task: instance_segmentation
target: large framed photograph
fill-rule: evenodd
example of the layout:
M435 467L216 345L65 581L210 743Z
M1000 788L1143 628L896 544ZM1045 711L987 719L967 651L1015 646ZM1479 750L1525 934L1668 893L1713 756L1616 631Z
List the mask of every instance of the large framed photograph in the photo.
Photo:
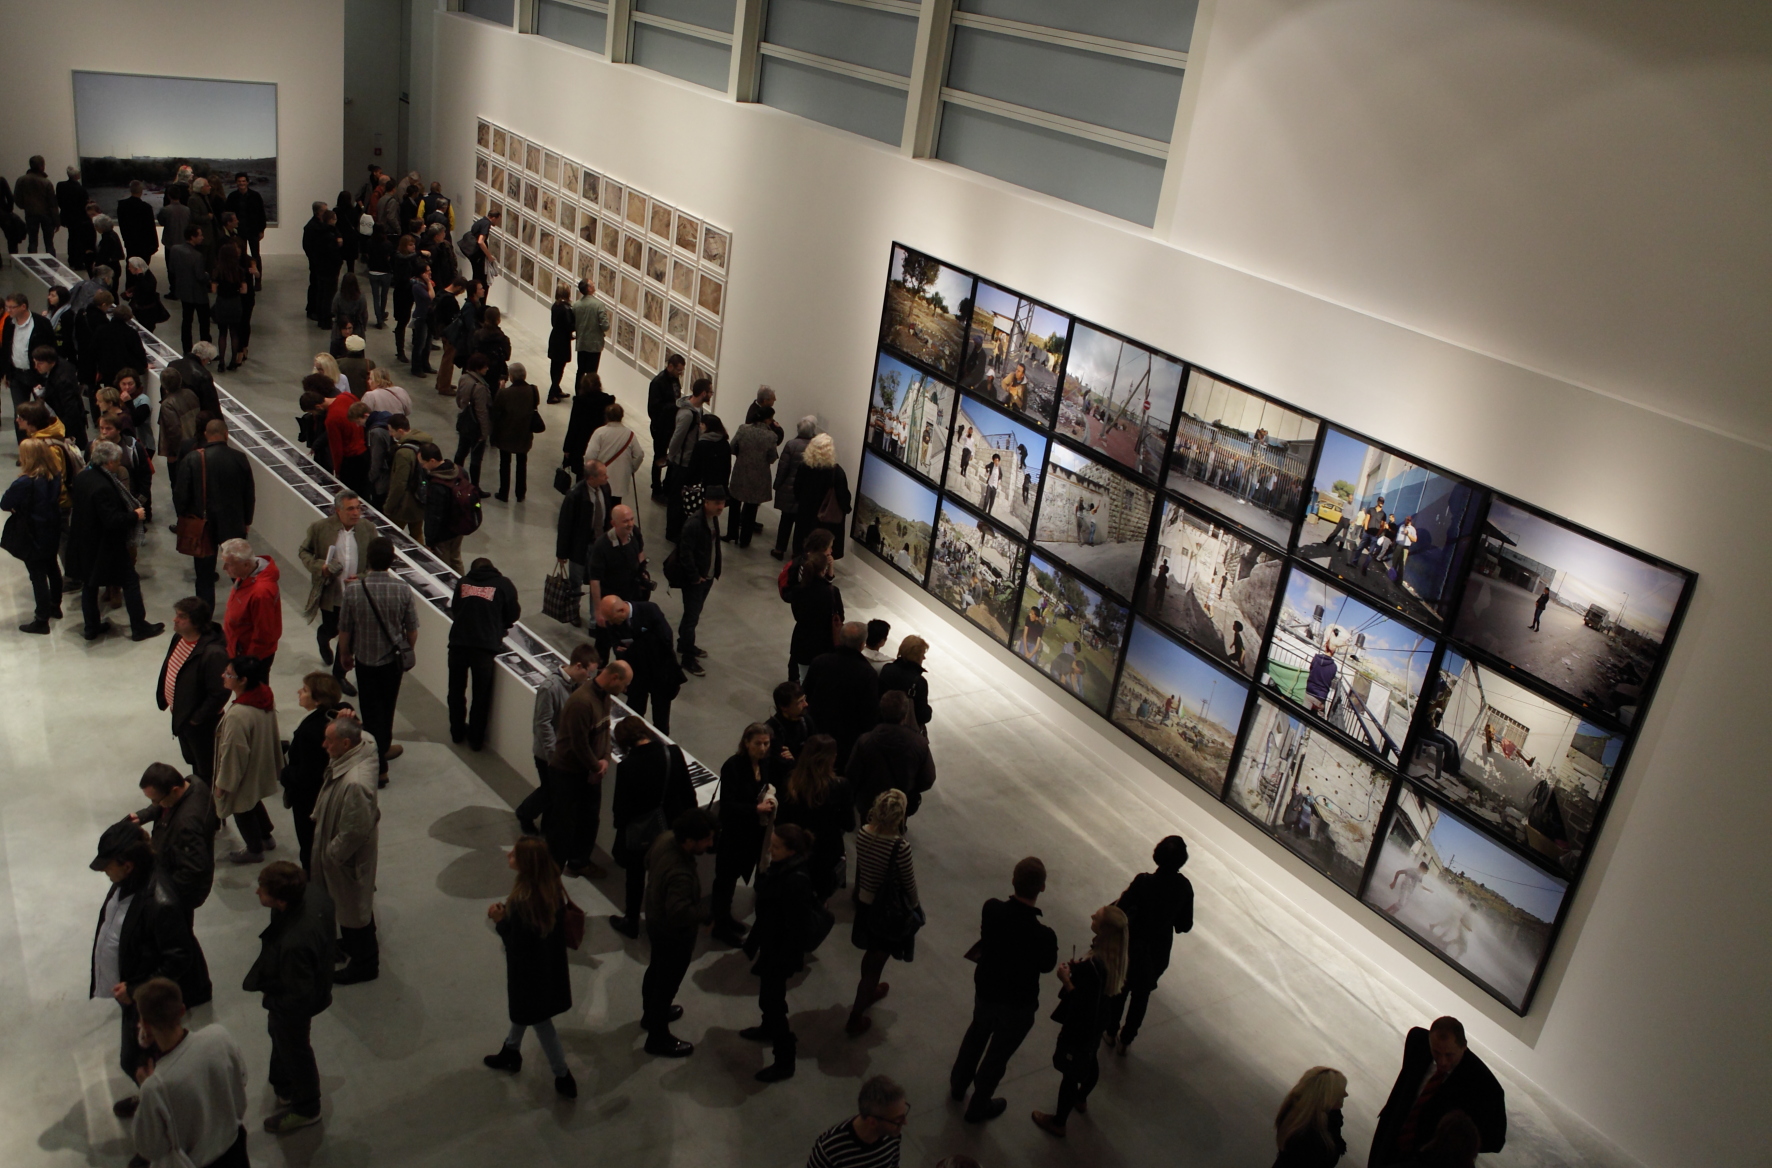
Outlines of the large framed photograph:
M1132 597L1145 547L1156 493L1105 463L1103 463L1054 442L1050 453L1033 538L1043 551L1061 558L1125 598Z
M969 397L959 396L949 446L944 484L947 492L1024 537L1029 534L1041 475L1049 443L1046 436L1025 423Z
M1447 809L1405 786L1399 793L1363 899L1520 1014L1527 1011L1569 884L1509 850Z
M1114 698L1112 721L1167 761L1173 767L1217 797L1224 789L1232 752L1248 696L1248 684L1223 671L1186 646L1171 640L1142 619L1134 619L1126 656Z
M1463 813L1567 875L1577 870L1625 746L1623 733L1586 721L1580 714L1447 647L1425 707L1426 718L1411 749L1406 774L1443 796Z
M929 590L1000 643L1007 645L1010 629L1015 620L1020 579L1026 553L1021 541L1005 530L979 518L950 500L942 501L928 583Z
M1266 831L1348 892L1357 894L1394 779L1386 770L1354 752L1315 725L1265 697L1260 697L1230 790L1230 801Z
M1669 633L1684 602L1690 575L1536 513L1514 501L1498 497L1492 502L1455 626L1457 637L1627 725L1634 723L1647 685L1659 668Z
M935 491L873 453L864 454L852 518L852 539L921 583L927 570L934 530L938 499Z
M949 426L958 394L954 388L881 349L874 370L866 436L867 447L889 457L934 482L939 482L948 445Z
M1074 324L1063 374L1063 387L1057 422L1058 432L1102 453L1153 483L1158 477L1176 408L1184 367L1179 361L1136 343L1079 321Z
M1058 381L1070 330L1070 317L980 279L975 287L964 367L960 377L960 385L1012 413L1035 422L1043 428L1050 426L1058 393Z
M1168 627L1204 651L1252 679L1283 569L1282 556L1235 529L1174 499L1166 499L1158 525L1156 539L1137 606L1139 613Z
M1322 426L1320 420L1229 382L1192 369L1178 418L1167 477L1167 487L1283 548L1288 547L1303 504L1310 463Z
M1061 564L1036 554L1031 557L1011 649L1099 713L1108 713L1116 664L1128 624L1129 612L1123 604L1091 586Z
M881 335L881 341L901 353L932 368L951 380L957 376L965 334L965 315L969 310L974 277L896 243L892 249Z
M1288 574L1262 677L1263 683L1318 716L1368 750L1394 765L1399 760L1435 647L1433 638L1325 581L1294 567Z
M1298 537L1297 554L1408 617L1439 627L1447 620L1481 513L1484 492L1471 484L1330 426L1323 441L1304 524Z

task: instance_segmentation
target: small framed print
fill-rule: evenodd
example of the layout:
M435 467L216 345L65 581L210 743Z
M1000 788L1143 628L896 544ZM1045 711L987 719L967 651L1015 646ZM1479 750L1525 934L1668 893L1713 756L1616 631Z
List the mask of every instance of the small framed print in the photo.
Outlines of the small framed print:
M663 342L661 337L650 331L642 330L639 335L639 340L636 357L643 371L649 374L654 373L663 366Z
M505 212L502 220L501 231L513 240L518 237L524 217L518 213L514 206L502 208Z
M612 264L605 260L600 259L597 264L595 285L607 295L611 294L618 284L620 278L617 268Z
M693 315L688 309L673 303L667 306L666 327L666 335L681 348L685 350L689 347L693 322Z
M526 146L524 166L527 171L532 174L540 175L543 152L539 145L531 143Z
M622 213L626 192L624 187L614 181L606 179L602 184L602 206L610 215L620 218Z
M563 190L568 196L577 197L579 193L579 181L581 169L577 164L563 159L561 173L561 185Z
M697 304L702 311L716 318L722 316L724 285L722 280L708 272L701 272L699 278Z
M539 212L544 220L551 222L557 220L558 208L558 199L555 194L544 189L540 195L540 201Z
M627 193L625 216L629 224L641 230L645 230L648 220L648 200L646 196L630 188Z
M699 256L699 243L702 225L697 219L680 211L676 213L674 242L676 247L692 256Z
M491 143L491 136L492 130L490 124L483 120L477 122L477 145L482 148L488 148Z
M577 233L578 238L586 245L594 248L597 244L599 229L599 221L588 213L581 217Z
M502 157L506 156L508 136L506 131L501 128L493 128L491 134L491 149L493 154Z
M605 254L611 257L619 258L621 251L621 232L615 224L605 220L601 225L602 233L600 247Z
M699 316L695 321L693 347L696 353L706 358L710 364L717 360L719 344L719 327Z
M673 213L671 208L655 201L652 205L650 219L650 233L654 236L668 242L672 236Z
M513 134L510 138L506 156L515 166L522 167L525 144L521 138Z
M474 211L476 218L487 215L488 197L486 190L476 188L475 192Z
M501 194L506 193L506 184L507 172L504 167L493 164L490 168L490 176L489 185L493 192Z
M519 237L524 247L528 249L536 246L538 228L534 219L525 218L522 222Z
M562 234L568 236L573 235L578 218L578 213L576 205L562 199L558 211L558 222L562 229Z
M552 263L554 259L557 239L553 231L547 230L541 230L539 234L538 252L542 260Z
M645 288L642 295L641 317L645 324L655 329L662 329L664 325L665 308L666 302L664 296L651 288Z
M667 280L669 259L664 248L650 244L646 247L646 260L645 273L648 278L662 286Z
M595 285L597 277L597 263L595 253L587 250L581 250L578 255L577 274L577 279L589 281Z
M572 275L576 270L577 265L574 247L566 242L566 237L562 237L558 245L557 264L565 272L569 282L576 277Z
M600 176L586 167L582 172L579 192L584 201L594 205L600 203Z
M520 255L519 264L520 281L524 284L534 286L536 275L536 262L534 258L525 253Z
M724 272L728 261L729 234L704 224L701 254L703 261Z
M499 199L494 198L489 201L489 208L487 214L498 214L502 217L506 209ZM492 226L494 231L508 231L508 225L496 224Z
M635 349L639 330L633 318L618 313L615 324L615 345L619 352L632 354Z
M539 210L541 191L540 187L533 179L523 181L523 195L522 204L528 211L535 212Z
M637 314L640 310L640 297L641 287L639 281L630 276L624 274L620 280L618 302L621 308L628 312Z
M480 183L485 183L489 182L490 160L486 155L476 155L475 168L475 180Z
M560 157L552 152L544 152L541 172L544 181L557 184L559 180L560 166Z
M670 287L672 293L686 302L693 302L695 298L695 286L700 271L695 265L680 258L672 260L671 280Z
M644 248L642 240L636 236L624 234L622 238L622 246L621 259L624 266L636 272L643 270Z

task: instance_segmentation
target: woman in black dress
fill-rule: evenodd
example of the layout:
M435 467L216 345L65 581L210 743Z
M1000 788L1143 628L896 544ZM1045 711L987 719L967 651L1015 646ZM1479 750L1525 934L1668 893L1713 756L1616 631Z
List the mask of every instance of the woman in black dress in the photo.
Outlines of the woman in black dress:
M624 914L610 917L612 928L631 939L638 939L646 877L645 857L653 841L677 816L697 805L694 790L681 749L662 743L641 717L626 717L613 730L614 745L621 753L616 775L611 814L615 837L612 856L626 871Z
M489 905L488 914L504 943L507 977L507 998L511 1028L500 1051L483 1059L485 1066L514 1073L522 1069L520 1046L526 1031L533 1027L554 1072L556 1092L565 1098L576 1098L576 1082L568 1067L552 1019L572 1007L565 927L567 900L560 873L543 839L528 835L518 840L507 860L517 875L507 900Z
M1115 905L1099 908L1091 918L1093 945L1083 959L1059 964L1056 972L1062 984L1059 1005L1051 1017L1062 1025L1052 1061L1062 1076L1056 1113L1032 1112L1033 1123L1053 1136L1065 1137L1068 1118L1073 1109L1087 1113L1086 1101L1099 1076L1098 1056L1104 1000L1118 994L1124 985L1127 965L1128 926L1125 914Z
M855 830L854 805L847 783L833 774L838 748L835 737L814 733L803 744L780 799L776 823L797 825L816 839L807 867L816 901L822 905L838 887L846 869L845 833Z
M339 681L328 672L316 671L305 676L297 694L298 705L308 713L291 735L280 777L285 807L291 810L295 825L302 868L312 876L311 856L314 830L312 815L330 758L324 748L323 739L326 726L337 715L343 695Z
M574 395L563 445L564 465L576 479L582 479L584 455L593 433L604 424L606 407L615 399L603 390L600 376L594 372L587 372L580 377Z
M811 922L818 907L807 866L816 846L813 835L799 826L790 824L776 827L770 839L770 864L756 882L756 922L745 944L745 953L754 959L752 972L759 977L760 1024L740 1031L740 1038L773 1043L773 1063L753 1076L760 1082L777 1082L794 1076L797 1040L788 1023L787 980L805 967L805 951L812 941Z
M566 399L561 387L561 377L568 363L572 360L574 345L575 317L570 304L570 290L562 284L557 285L551 310L548 355L550 363L550 384L547 397L548 404L555 404Z
M239 363L239 355L245 346L245 299L251 288L250 274L241 262L238 246L231 243L222 246L218 254L211 285L214 296L212 318L218 329L218 346L217 367L224 371L235 369Z
M777 806L773 797L765 798L768 786L764 769L773 734L765 723L752 723L745 729L737 752L727 759L720 770L719 803L719 830L712 895L713 937L735 946L743 942L746 929L732 916L732 902L738 880L750 880L755 872Z
M1194 895L1190 881L1179 872L1189 856L1184 839L1171 835L1158 843L1153 852L1156 871L1137 875L1115 903L1126 914L1129 924L1128 974L1121 994L1111 996L1104 1008L1104 1041L1123 1056L1141 1028L1151 994L1170 963L1173 936L1192 931ZM1120 1024L1129 1001L1131 1007Z
M818 434L807 443L799 470L795 473L794 490L799 507L795 524L796 554L810 532L816 529L828 530L833 538L832 559L842 559L846 518L853 506L846 473L837 463L833 442L829 434Z
M833 583L834 567L829 550L814 550L809 547L800 557L792 586L786 592L795 621L790 642L789 680L799 681L802 670L810 666L812 660L835 649L835 630L843 622L844 610L840 588Z
M732 462L731 445L723 422L713 413L704 413L701 420L701 430L692 450L682 491L682 515L688 516L700 513L706 489L712 486L729 487Z
M1347 1079L1343 1073L1329 1067L1315 1067L1305 1073L1283 1101L1275 1120L1278 1155L1273 1168L1334 1168L1346 1151L1346 1143L1342 1136L1343 1118L1341 1109L1347 1095Z

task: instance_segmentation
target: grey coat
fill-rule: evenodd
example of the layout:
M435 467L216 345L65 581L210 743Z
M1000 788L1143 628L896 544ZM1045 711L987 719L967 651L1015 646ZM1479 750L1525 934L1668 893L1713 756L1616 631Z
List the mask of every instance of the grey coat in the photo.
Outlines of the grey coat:
M770 501L771 491L769 467L778 457L774 432L762 424L746 424L738 429L731 442L734 461L728 489L732 499L741 502L761 505Z
M790 514L796 514L799 506L794 487L795 476L801 464L805 448L811 439L796 436L788 441L781 452L774 483L775 492L774 505L777 510Z
M357 747L328 763L312 816L314 823L314 875L335 905L338 926L359 929L371 924L378 857L379 815L377 785L379 765L377 745L371 736L365 735Z

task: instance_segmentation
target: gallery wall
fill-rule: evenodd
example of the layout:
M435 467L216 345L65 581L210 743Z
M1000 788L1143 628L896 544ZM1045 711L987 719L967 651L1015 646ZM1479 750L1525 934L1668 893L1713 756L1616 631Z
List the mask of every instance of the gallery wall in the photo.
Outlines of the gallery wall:
M72 78L74 69L277 83L278 89L278 158L281 224L267 231L263 249L270 254L298 254L306 206L318 197L333 201L340 187L344 63L342 45L344 0L311 0L297 5L270 0L181 0L177 5L128 3L123 0L90 0L75 11L52 5L13 5L6 11L6 117L0 120L0 169L11 182L24 172L29 156L43 154L52 181L65 178L64 167L77 163Z
M1621 401L1380 319L1388 304L1461 279L1458 265L1425 253L1393 271L1385 302L1339 304L1167 245L1141 230L941 164L904 159L894 150L766 108L737 106L685 84L456 15L434 17L430 127L434 161L452 190L471 190L476 118L491 118L724 223L743 244L734 254L720 409L736 410L759 381L775 386L787 411L822 413L852 474L857 469L889 244L899 238L966 267L1416 453L1697 572L1703 581L1532 1012L1518 1019L1308 870L1259 848L1255 832L1180 786L1188 832L1267 884L1431 1012L1459 1012L1484 1052L1534 1080L1645 1163L1745 1162L1771 1137L1752 1088L1765 1077L1768 1016L1761 971L1772 955L1767 856L1757 837L1772 814L1772 793L1759 778L1772 745L1757 679L1772 645L1761 604L1767 523L1751 501L1772 495L1772 471L1765 450ZM1757 383L1746 375L1701 389L1735 429L1750 429ZM1591 352L1638 335L1601 324L1565 338ZM1116 767L1129 756L1081 718L1073 733ZM1586 267L1579 293L1593 299L1619 296L1614 272ZM1714 323L1706 335L1723 351L1745 353L1757 342ZM498 296L539 332L546 319L528 298ZM1233 181L1210 171L1190 147L1189 182ZM1702 279L1709 256L1691 255L1678 273L1686 284ZM1527 353L1529 329L1484 348ZM639 393L638 376L618 366L617 393ZM1493 61L1495 91L1507 91L1506 61ZM1658 238L1655 219L1634 224L1644 238ZM1212 135L1205 100L1195 137ZM1507 119L1493 115L1485 132L1504 136Z

